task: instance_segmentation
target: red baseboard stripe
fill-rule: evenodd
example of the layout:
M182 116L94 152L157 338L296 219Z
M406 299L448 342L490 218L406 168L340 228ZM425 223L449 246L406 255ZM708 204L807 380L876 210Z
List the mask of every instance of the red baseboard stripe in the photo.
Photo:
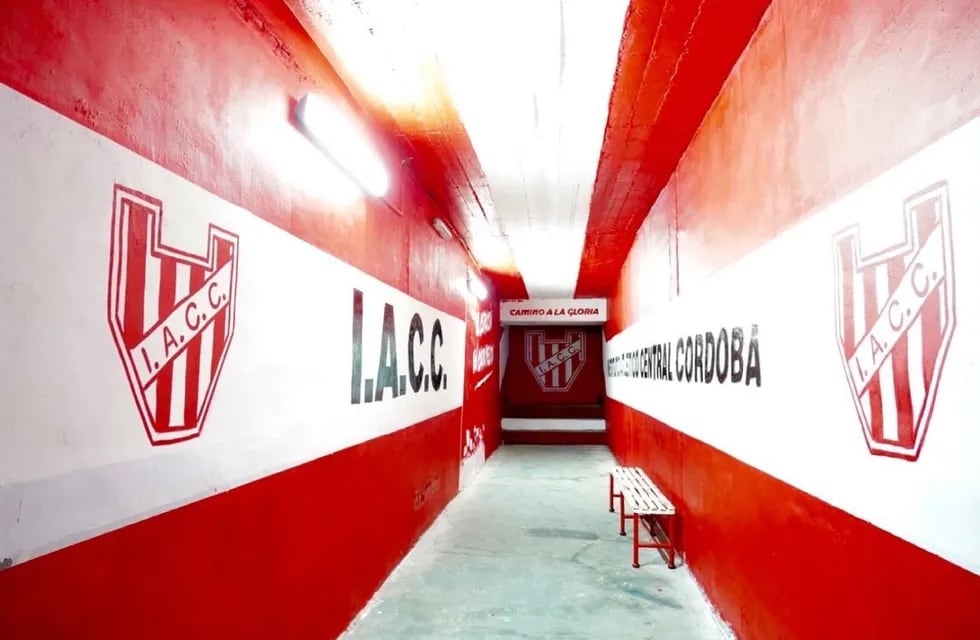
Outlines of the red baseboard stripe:
M139 638L332 638L341 632L457 491L459 468L459 409L408 428L74 545L0 572L0 636L5 640L25 638L97 638L101 640Z
M621 463L642 466L680 509L679 541L691 570L725 620L741 638L792 638L800 640L828 638L980 638L980 620L975 611L980 598L980 577L961 568L629 407L611 400L607 420L610 447Z

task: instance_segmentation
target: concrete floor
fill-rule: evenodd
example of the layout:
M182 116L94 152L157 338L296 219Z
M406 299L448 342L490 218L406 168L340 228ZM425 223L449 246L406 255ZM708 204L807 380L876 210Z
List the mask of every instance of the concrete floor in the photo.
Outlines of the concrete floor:
M459 494L398 567L342 637L349 639L524 639L609 640L621 638L678 640L723 638L727 636L685 566L670 572L657 550L641 550L641 569L632 569L630 538L618 536L618 517L607 510L607 472L616 463L605 446L528 446L510 445L494 454L469 487Z

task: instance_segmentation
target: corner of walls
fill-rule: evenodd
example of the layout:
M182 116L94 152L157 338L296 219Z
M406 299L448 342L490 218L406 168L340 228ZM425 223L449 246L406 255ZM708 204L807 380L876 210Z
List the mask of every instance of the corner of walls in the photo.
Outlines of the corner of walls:
M652 206L638 232L628 255L620 271L620 275L609 303L610 317L604 328L604 336L608 341L638 319L651 317L664 308L679 294L679 259L677 251L678 230L677 181L675 172L670 178Z
M490 285L490 295L482 303L469 295L467 301L467 361L462 420L461 489L468 484L486 461L497 449L501 442L500 383L502 374L500 335L500 300L494 288Z

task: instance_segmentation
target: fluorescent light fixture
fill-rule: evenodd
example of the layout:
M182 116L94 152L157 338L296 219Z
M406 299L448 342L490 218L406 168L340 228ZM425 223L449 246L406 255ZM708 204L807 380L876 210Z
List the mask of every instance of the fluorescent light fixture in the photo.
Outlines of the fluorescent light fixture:
M296 117L306 135L366 192L376 197L384 196L389 186L389 176L383 160L375 149L370 137L360 123L334 103L322 96L308 94L299 100L296 109Z
M489 293L489 292L485 284L480 276L471 270L468 270L468 287L471 293L480 301L485 301Z
M460 277L452 281L453 287L457 289L460 295L466 300L472 299L473 295L468 286L468 277Z
M263 162L263 166L268 167L289 187L333 208L343 209L361 205L365 195L361 188L311 141L300 129L282 116L281 102L271 99L255 105L256 109L262 109L256 116L253 125L248 128L246 139L249 147Z
M453 235L450 229L442 219L437 217L432 220L432 225L441 238L448 240L453 239Z
M507 238L489 233L477 233L468 239L468 244L474 258L484 269L507 271L513 267L513 262L510 245Z
M489 294L489 290L481 277L471 269L467 267L465 276L453 280L453 286L456 287L464 298L480 302L485 301Z

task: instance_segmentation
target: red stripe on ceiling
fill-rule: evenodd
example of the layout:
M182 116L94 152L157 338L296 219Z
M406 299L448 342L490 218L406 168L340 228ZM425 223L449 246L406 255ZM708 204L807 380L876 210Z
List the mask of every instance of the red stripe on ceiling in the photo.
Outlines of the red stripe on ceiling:
M609 295L640 226L670 176L710 106L769 5L770 0L700 0L633 0L628 7L611 98L606 130L592 195L586 238L576 290L577 297Z

